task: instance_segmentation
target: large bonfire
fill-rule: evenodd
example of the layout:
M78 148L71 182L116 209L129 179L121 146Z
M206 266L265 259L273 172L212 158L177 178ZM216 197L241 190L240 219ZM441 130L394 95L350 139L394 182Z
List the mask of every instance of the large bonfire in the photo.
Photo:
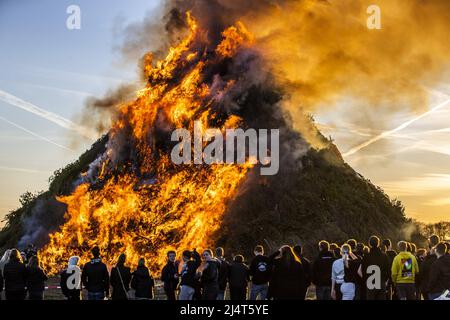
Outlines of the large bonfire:
M148 83L145 88L137 92L135 100L120 106L119 116L110 131L106 152L91 164L89 171L82 174L81 182L71 195L58 198L67 205L66 221L59 231L50 235L50 241L38 254L47 271L54 273L62 267L70 256L79 255L84 263L88 260L90 248L96 244L101 248L106 262L112 263L120 252L126 253L130 264L136 264L140 256L152 261L153 267L160 267L164 261L166 252L171 249L205 248L212 244L211 235L218 229L228 202L236 196L238 188L253 165L216 164L212 165L174 165L170 158L170 132L177 128L187 128L192 131L194 121L201 121L203 128L214 127L223 130L243 125L242 118L230 112L229 107L223 100L240 85L239 73L226 72L227 64L240 52L246 52L245 56L251 55L252 36L241 22L224 30L219 44L212 49L204 30L200 29L194 18L187 14L189 33L176 47L171 48L166 58L153 64L151 53L146 54L144 70ZM216 76L211 79L212 70L216 71Z

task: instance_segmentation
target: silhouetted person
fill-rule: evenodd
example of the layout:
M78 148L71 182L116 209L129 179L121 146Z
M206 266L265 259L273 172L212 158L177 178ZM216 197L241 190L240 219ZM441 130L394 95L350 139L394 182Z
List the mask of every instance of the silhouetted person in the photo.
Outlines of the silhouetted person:
M224 257L224 249L220 247L219 247L217 248L216 249L216 257L215 257L219 264L219 273L218 277L219 285L219 292L217 298L217 300L224 300L228 279L228 269L229 265L225 258Z
M169 251L167 254L167 263L162 270L161 279L164 284L164 291L167 297L167 300L176 300L176 291L179 281L178 268L178 264L176 261L176 251Z
M202 288L202 300L216 300L219 291L218 274L218 270L219 266L218 262L214 258L211 250L207 249L202 253L202 257L203 261L197 270L198 275L200 276L200 280Z
M2 294L4 285L3 274L3 273L0 269L0 300L2 300Z
M305 290L305 276L301 262L296 256L290 246L284 246L280 248L281 249L270 257L273 258L273 265L272 276L269 285L269 296L275 300L304 300L305 298L304 294Z
M230 265L228 269L228 274L230 293L230 300L242 301L247 299L247 290L249 278L249 268L244 262L244 257L241 255L236 255L233 261Z
M154 295L154 289L155 283L153 278L149 270L146 266L145 262L145 258L139 258L137 269L132 273L131 288L135 289L135 298L138 300L146 300L153 299Z
M364 287L363 288L366 292L366 300L386 300L386 294L387 284L390 278L390 273L391 267L387 255L381 251L380 244L380 239L376 236L371 236L369 239L369 243L370 251L363 258L359 273L363 280ZM380 269L379 278L375 278L377 270L373 267ZM369 279L370 284L366 283Z
M340 258L335 260L332 265L331 276L331 295L332 299L338 301L342 300L342 294L341 287L344 282L345 273L343 257L341 249L340 250Z
M394 259L391 270L392 278L393 282L396 287L398 298L401 300L415 300L416 298L415 282L416 276L419 272L418 265L416 259L414 255L407 251L409 245L404 241L400 241L398 244L399 253Z
M450 256L447 252L447 247L445 243L442 242L435 246L435 253L437 257L436 261L432 264L429 277L428 284L428 297L431 301L442 295L446 290L450 290Z
M195 250L192 252L188 250L185 250L182 255L183 264L181 270L180 276L181 278L180 287L179 300L193 300L196 289L198 286L198 280L196 277L196 269L200 266L201 260L200 256Z
M311 284L312 277L311 264L311 263L303 254L303 247L300 245L296 245L293 249L294 253L300 261L302 264L304 272L305 278L305 286L304 284L305 289L305 293L304 295L306 299L307 290Z
M10 253L9 260L4 267L3 274L5 286L5 294L6 300L24 300L26 295L26 283L27 271L25 266L22 261L22 257L17 249L12 249Z
M363 258L364 254L364 250L365 246L364 243L358 242L356 246L356 250L354 252L352 251L353 253L361 259Z
M331 300L331 277L332 265L335 259L334 254L329 251L329 243L326 241L320 241L318 247L319 245L319 252L318 256L315 260L312 267L312 281L316 288L316 294L317 300Z
M10 252L11 254L11 249L7 249L0 260L0 299L1 301L2 297L1 292L3 291L4 287L4 280L3 273L5 265L9 262Z
M358 242L354 239L350 239L346 242L349 246L350 244L351 251L354 252L358 249L357 248Z
M336 260L337 259L341 258L340 250L340 246L336 243L331 243L330 246L329 250L332 252Z
M78 265L80 258L77 256L73 256L69 258L69 259L67 268L61 272L60 277L60 286L63 294L67 300L74 301L79 301L81 298L81 270Z
M432 235L428 240L428 250L426 255L421 265L421 271L420 278L422 293L425 300L429 300L429 291L428 293L429 288L428 284L429 282L430 272L432 264L437 260L437 256L435 250L436 245L440 242L440 238L436 235Z
M30 259L27 268L27 282L26 280L28 295L28 300L44 300L45 282L48 278L44 271L40 268L39 263L38 256L34 255L30 257Z
M342 300L355 300L356 298L357 284L360 278L358 274L359 269L361 264L361 260L359 257L352 253L350 245L344 244L341 248L341 253L343 258L344 272L344 281L341 286Z
M111 299L114 300L129 300L129 294L131 278L131 269L125 265L126 259L126 255L123 253L119 255L117 261L116 266L111 269L110 284L112 288L112 292Z
M103 300L104 298L109 296L109 276L108 271L106 265L102 261L100 255L100 251L99 247L95 246L91 251L93 258L88 262L84 266L81 277L82 283L88 292L88 300Z
M384 239L382 242L381 250L387 255L389 263L390 269L392 266L393 261L397 254L397 252L396 251L392 249L392 243L390 239ZM387 282L386 295L386 299L388 300L397 299L396 290L391 277L390 276L388 283Z
M267 297L269 282L271 275L271 267L272 269L270 258L264 255L264 249L261 245L257 245L254 250L255 257L251 261L249 273L251 277L251 283L250 300L258 300L258 296L260 300L265 300Z

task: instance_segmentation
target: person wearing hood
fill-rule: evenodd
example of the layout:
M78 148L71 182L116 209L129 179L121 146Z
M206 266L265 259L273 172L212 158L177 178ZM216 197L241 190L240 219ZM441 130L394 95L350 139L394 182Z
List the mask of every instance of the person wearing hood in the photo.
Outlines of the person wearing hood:
M2 292L4 288L4 282L3 273L4 267L9 260L9 258L11 250L9 249L7 249L0 260L0 301L2 298Z
M245 301L247 298L247 290L249 278L249 268L244 262L244 257L241 255L236 255L232 263L228 268L228 275L230 291L230 300L239 301Z
M12 249L9 257L8 261L4 267L3 274L5 286L5 292L6 300L24 300L26 295L26 285L27 271L25 266L22 261L22 257L17 249Z
M11 254L11 249L7 249L4 253L1 259L0 260L0 273L3 274L3 272L5 265L9 262L10 252Z
M91 251L93 258L88 262L84 266L81 277L83 286L87 289L88 293L88 300L103 300L109 296L109 276L108 271L106 265L102 261L100 257L100 251L99 247L95 246Z
M332 265L335 259L334 253L329 251L329 243L323 240L319 242L319 254L313 264L312 269L312 281L316 288L316 294L317 300L331 300L331 281Z
M391 270L392 280L397 289L397 293L399 300L416 300L416 295L415 282L417 274L419 273L419 269L417 261L414 255L407 251L408 245L406 241L400 241L397 246L400 252L398 254L394 259Z
M390 278L390 265L388 256L380 249L380 239L376 236L370 236L369 241L370 251L363 257L361 265L357 273L362 277L364 286L363 288L366 292L366 300L386 300L386 295L387 285ZM370 287L367 282L375 272L373 267L377 267L380 272L380 278L371 283Z
M60 286L63 294L67 300L74 301L79 301L81 298L81 270L78 265L80 258L77 256L73 256L69 258L68 265L67 269L63 270L60 274Z
M131 269L125 265L126 259L126 255L123 253L119 255L117 261L116 266L112 268L111 273L110 280L110 284L112 288L112 292L111 299L114 300L129 300L129 294L131 278Z
M137 269L133 272L132 277L131 284L131 288L135 290L135 298L138 300L148 300L153 299L154 295L154 289L155 283L153 278L149 270L146 266L145 258L139 258Z
M427 289L428 295L429 300L433 300L442 295L446 290L450 290L450 256L447 252L447 248L446 243L442 242L435 246L436 259L431 266L430 273L427 285Z
M39 261L37 256L32 256L29 261L27 268L27 282L26 280L28 295L28 300L44 300L45 282L49 279L45 273L39 266Z

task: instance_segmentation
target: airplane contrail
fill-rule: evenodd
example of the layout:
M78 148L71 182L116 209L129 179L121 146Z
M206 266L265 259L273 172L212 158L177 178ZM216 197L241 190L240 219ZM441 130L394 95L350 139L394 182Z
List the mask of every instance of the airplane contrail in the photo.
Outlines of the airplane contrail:
M90 139L96 139L97 135L93 131L89 129L79 125L61 116L51 112L38 107L31 103L23 100L0 89L0 100L1 100L9 104L29 112L39 116L58 125L62 127L76 132Z
M0 170L10 171L14 171L26 173L45 173L47 174L52 172L50 171L43 171L31 169L21 168L14 167L0 166Z
M61 148L66 149L64 150L74 151L74 150L62 145L55 142L30 130L23 127L9 120L4 118L5 117L0 117L0 121L1 120L13 126L38 138L42 140L50 143Z
M347 157L352 155L372 144L393 134L406 128L415 122L423 118L444 107L449 103L450 103L450 99L447 100L435 106L428 111L406 122L391 130L382 132L382 133L355 147L343 154L343 157Z

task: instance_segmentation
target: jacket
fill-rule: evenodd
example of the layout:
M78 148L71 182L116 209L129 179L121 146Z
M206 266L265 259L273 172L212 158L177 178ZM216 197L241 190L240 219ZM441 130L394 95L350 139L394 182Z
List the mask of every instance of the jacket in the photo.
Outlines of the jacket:
M85 264L82 273L82 282L85 288L90 292L105 292L106 296L110 295L109 294L109 276L108 271L106 265L102 262L100 258L94 258L89 262Z
M229 284L230 288L247 288L248 283L249 279L249 267L245 264L244 263L232 262L229 267L228 274Z
M392 280L394 284L415 284L416 275L419 273L419 269L417 261L414 255L409 252L404 251L399 253L394 259L391 270Z
M178 285L179 281L179 279L175 276L178 275L178 264L175 262L171 262L169 261L163 268L161 276L161 281L165 282L164 283L164 289L167 291L175 291Z
M154 279L152 277L147 267L143 266L139 266L132 274L131 286L135 291L135 297L143 299L153 299L153 289L155 285Z
M367 286L366 283L368 277L372 275L373 271L367 269L371 266L378 266L380 270L381 274L380 273L381 279L381 289L385 289L386 283L390 278L391 272L391 268L388 256L384 253L378 248L371 248L369 253L365 255L362 261L362 270L363 278L365 286ZM371 289L365 288L369 290Z
M317 286L331 286L331 277L332 265L335 260L333 253L329 251L321 251L318 256L314 262L312 269L312 282Z
M230 265L229 264L224 258L217 258L219 268L218 271L219 275L218 273L219 290L224 291L226 288L228 280L228 270Z
M269 289L268 296L276 300L304 300L306 291L305 284L305 276L302 264L296 261L286 266L281 259L275 259L273 262L273 266L272 277L269 284Z
M200 264L200 259L198 258L193 259L195 260L190 260L184 263L181 272L181 280L180 285L183 286L188 286L192 288L196 288L198 284L198 280L196 277L196 271Z
M219 264L216 260L212 260L207 262L208 266L203 271L201 276L200 281L203 287L207 286L209 287L213 287L217 286L218 288L218 274Z
M113 267L111 271L110 284L112 288L112 293L111 300L124 300L128 299L127 294L130 288L131 276L131 272L130 268L123 265L118 265L120 266Z
M78 269L79 274L81 274L81 271L78 266L72 266L71 270L66 269L61 272L60 277L60 285L63 295L69 300L80 300L81 298L80 293L81 295L81 288L77 288L69 289L68 285L68 280L70 276L76 272L78 272L74 269Z
M34 268L27 268L27 282L26 280L27 288L28 292L43 292L45 289L45 283L48 279L47 275L44 272L41 268L37 267L32 267Z
M420 268L421 276L420 287L423 293L427 294L429 289L429 279L431 272L431 268L434 263L437 259L437 256L434 254L427 254L424 260L421 265L421 270Z
M251 262L249 271L251 278L253 284L257 285L266 284L270 281L271 275L271 268L272 270L271 260L269 257L262 255L256 255Z
M3 273L4 280L5 286L5 291L24 291L26 286L26 282L27 272L26 268L24 264L18 261L10 261L5 265Z
M432 265L430 271L427 288L427 292L432 293L442 293L446 290L450 290L450 255L446 254L437 259Z

